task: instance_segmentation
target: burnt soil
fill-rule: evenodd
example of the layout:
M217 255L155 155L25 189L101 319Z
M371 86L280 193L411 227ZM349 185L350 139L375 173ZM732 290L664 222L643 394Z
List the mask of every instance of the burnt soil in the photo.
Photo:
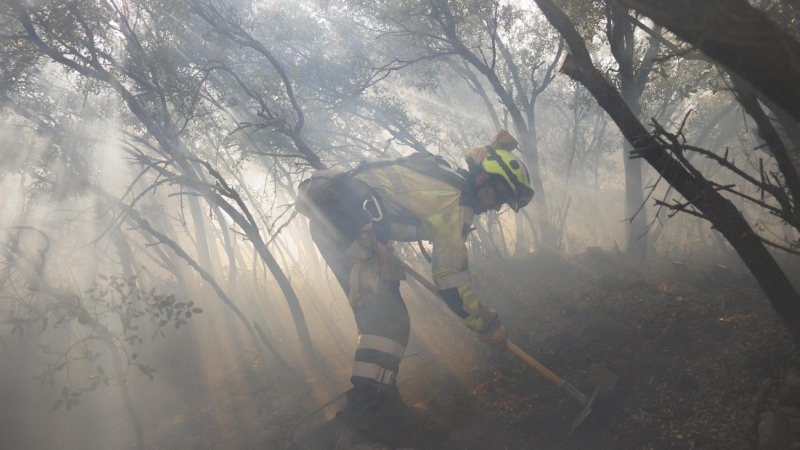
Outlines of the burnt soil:
M419 422L395 426L392 445L422 449L757 449L757 426L761 412L777 409L777 391L787 370L798 363L796 348L755 282L744 270L708 262L694 265L667 261L649 264L643 274L625 267L620 256L596 250L568 257L531 257L502 264L502 275L475 267L477 285L488 283L495 296L491 305L499 310L513 342L589 395L595 382L588 372L591 364L600 364L618 374L615 394L600 401L590 419L569 437L571 424L580 409L538 374L507 355L490 354L472 369L468 382L452 382L446 375L427 377L428 387L414 393ZM336 437L334 421L308 419L289 436L285 431L294 427L279 420L296 420L263 415L263 448L332 449ZM775 383L763 402L753 402L757 392L768 379ZM408 379L414 380L413 367Z

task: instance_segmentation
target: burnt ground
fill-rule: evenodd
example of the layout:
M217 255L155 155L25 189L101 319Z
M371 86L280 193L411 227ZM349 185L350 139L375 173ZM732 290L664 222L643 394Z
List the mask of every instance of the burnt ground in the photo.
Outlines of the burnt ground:
M571 424L580 409L536 372L508 355L493 355L440 303L408 286L402 288L412 317L412 339L398 379L403 398L418 413L413 424L385 421L381 431L397 448L456 450L554 450L745 449L800 450L800 376L789 369L800 367L797 348L755 282L737 262L709 259L682 264L665 261L650 263L641 271L628 269L618 254L596 250L563 257L537 254L521 259L507 259L480 266L480 257L473 260L473 278L481 299L499 311L512 341L587 394L594 388L591 365L602 365L618 375L616 395L599 405L589 422L569 437ZM154 346L147 358L158 370L154 382L135 374L128 379L147 449L332 450L337 436L333 415L342 401L310 415L329 398L346 389L355 332L346 300L324 285L316 291L324 309L313 324L321 369L290 375L277 375L277 362L257 358L245 332L232 333L236 325L225 311L201 315L194 326L169 335L169 345ZM60 387L40 388L38 380L32 389L15 392L0 389L0 397L11 399L0 428L0 449L89 449L136 449L129 423L115 387L83 397L83 405L72 412L49 412ZM295 338L275 329L269 336L290 357ZM771 444L758 446L759 429L769 432ZM795 269L787 274L800 282L795 260ZM295 368L302 366L296 357L290 361Z
M534 255L523 260L508 260L485 267L473 267L475 284L488 303L500 312L512 341L584 392L591 393L595 382L588 372L593 363L609 368L618 375L616 395L599 405L591 419L573 435L568 437L573 419L580 409L537 373L507 355L493 355L469 333L463 331L456 320L439 323L435 317L449 317L439 309L428 311L411 301L413 350L416 335L439 341L433 358L411 355L402 363L399 383L405 402L415 405L418 420L412 424L390 424L382 429L398 448L457 450L572 449L614 450L623 449L758 449L758 423L765 413L779 412L783 428L800 430L800 410L777 404L787 370L800 364L796 348L753 279L733 261L728 269L712 260L684 265L666 261L647 265L643 275L625 267L620 256L597 250L565 257ZM335 392L344 390L347 378L347 348L334 355L319 355L330 364L317 378L286 377L266 383L250 368L247 355L228 355L245 361L238 369L221 361L207 361L212 370L205 384L181 384L187 393L207 392L176 418L143 423L154 448L308 450L332 450L337 435L332 417L337 405L307 416ZM777 449L784 450L800 438L786 430ZM762 401L753 400L766 382L772 384ZM245 394L247 386L263 386L254 394ZM800 407L800 376L794 400Z
M493 278L494 306L501 312L511 338L522 348L586 393L591 393L594 381L587 372L591 364L601 364L618 374L616 395L600 404L592 417L574 435L567 437L578 408L532 370L508 357L491 356L473 369L470 382L453 382L444 375L432 377L434 389L424 393L417 406L429 426L417 424L400 430L393 444L421 449L757 449L757 424L765 411L778 411L793 420L798 410L777 405L778 390L787 369L798 364L796 349L756 284L745 272L712 263L694 267L668 262L649 265L643 276L625 268L620 257L597 250L565 258L535 256L503 265L502 277L477 270L481 283ZM296 448L315 449L332 448L331 426L319 423L302 427L295 434ZM288 448L286 437L273 434L267 448ZM774 383L763 401L753 400L764 383Z

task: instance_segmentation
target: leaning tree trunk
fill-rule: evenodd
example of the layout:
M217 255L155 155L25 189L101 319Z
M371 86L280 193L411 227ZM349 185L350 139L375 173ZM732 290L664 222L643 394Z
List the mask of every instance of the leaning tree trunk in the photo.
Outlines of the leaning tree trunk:
M593 64L585 42L567 16L550 0L534 0L550 23L564 36L572 52L566 59L562 67L563 72L586 87L617 125L623 134L637 150L637 155L642 157L721 232L736 251L754 276L783 323L798 345L800 345L800 297L788 278L737 208L717 191L712 184L696 171L691 172L665 149L646 129L626 104L619 93Z

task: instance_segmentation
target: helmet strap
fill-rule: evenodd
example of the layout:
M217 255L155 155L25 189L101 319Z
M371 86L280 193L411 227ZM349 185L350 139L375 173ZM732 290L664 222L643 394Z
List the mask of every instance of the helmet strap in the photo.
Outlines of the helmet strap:
M471 159L467 159L468 169L468 180L471 185L476 192L478 190L489 182L491 177L489 175L482 166Z

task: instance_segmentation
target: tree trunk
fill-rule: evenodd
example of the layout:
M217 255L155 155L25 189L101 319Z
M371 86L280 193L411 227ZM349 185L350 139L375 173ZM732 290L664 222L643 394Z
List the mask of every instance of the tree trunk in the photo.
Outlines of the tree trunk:
M619 66L619 75L622 99L638 119L642 111L641 100L659 44L653 37L637 71L634 66L635 50L635 39L633 25L629 19L627 8L611 3L607 12L607 33L612 53ZM647 210L645 202L641 160L632 157L631 152L633 148L629 142L623 138L623 151L625 182L626 251L631 267L642 269L646 261L648 242L647 229ZM660 29L653 32L660 36Z
M95 328L99 329L102 340L110 352L112 359L112 364L117 384L127 415L128 421L134 433L137 450L145 450L142 428L135 411L130 395L124 370L122 366L122 359L113 337L107 329L98 323Z
M631 267L643 268L646 261L648 240L646 215L647 209L645 203L641 159L632 158L631 152L633 148L626 139L623 144L625 181L625 206L626 228L626 251Z
M545 247L554 248L554 230L550 220L548 208L543 184L541 176L541 170L539 162L538 143L535 134L531 133L525 128L520 132L520 150L525 157L526 166L530 172L531 182L531 186L535 193L533 201L539 226L540 238L539 242Z
M677 160L650 135L616 90L593 64L585 42L567 16L550 0L534 0L550 23L564 36L572 52L561 67L563 72L586 87L614 121L642 158L650 164L686 199L698 210L726 237L755 277L770 302L796 343L800 345L800 297L785 274L754 231L733 204L716 191L710 183L697 172L690 172L683 162Z
M742 77L768 98L782 107L796 119L800 120L800 71L797 66L800 59L800 43L776 25L763 13L754 8L745 0L670 0L618 0L622 3L651 18L654 22L662 25L679 37L697 47L708 56Z

